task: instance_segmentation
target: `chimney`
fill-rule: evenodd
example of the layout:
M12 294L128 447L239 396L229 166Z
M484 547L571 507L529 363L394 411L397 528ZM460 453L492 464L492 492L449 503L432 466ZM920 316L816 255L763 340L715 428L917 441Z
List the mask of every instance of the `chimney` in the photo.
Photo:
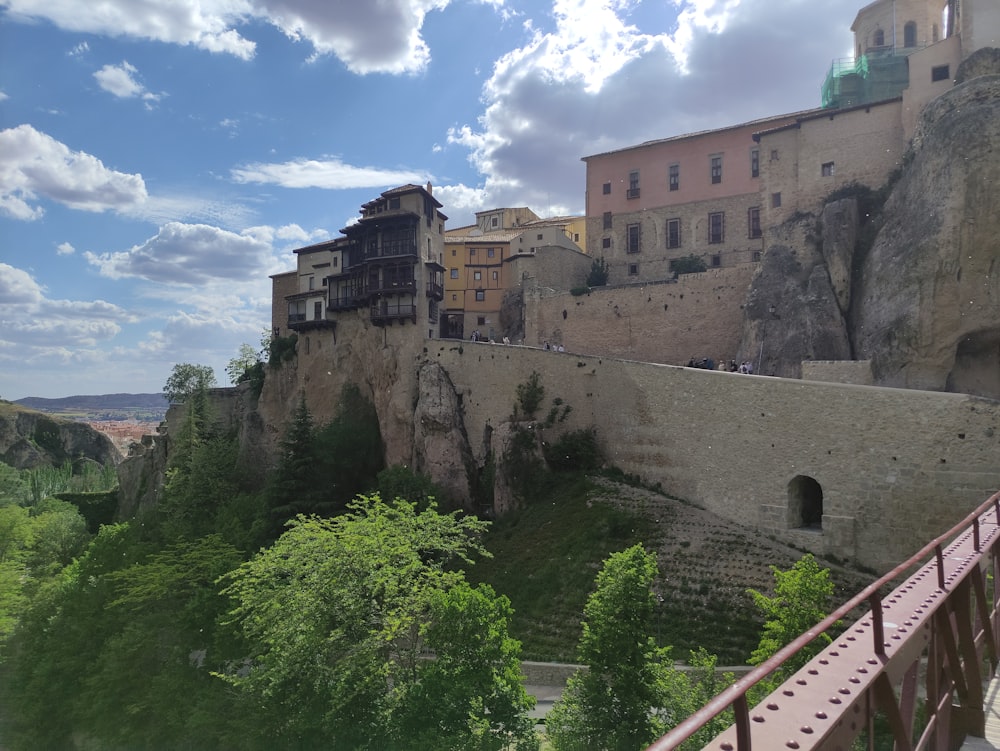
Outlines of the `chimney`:
M429 180L426 185L426 189L427 193L433 195L433 191L431 182Z

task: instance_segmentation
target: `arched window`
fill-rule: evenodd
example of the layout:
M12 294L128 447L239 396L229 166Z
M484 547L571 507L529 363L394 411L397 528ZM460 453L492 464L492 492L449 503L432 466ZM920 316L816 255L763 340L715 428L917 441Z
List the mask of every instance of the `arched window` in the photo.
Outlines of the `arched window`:
M883 29L876 29L873 35L873 47L881 47L885 45L885 35Z
M789 528L797 528L821 531L823 515L823 494L822 487L813 477L798 475L791 480L788 485L788 509L787 520Z
M917 27L916 23L912 21L908 21L904 26L904 47L908 48L917 47Z

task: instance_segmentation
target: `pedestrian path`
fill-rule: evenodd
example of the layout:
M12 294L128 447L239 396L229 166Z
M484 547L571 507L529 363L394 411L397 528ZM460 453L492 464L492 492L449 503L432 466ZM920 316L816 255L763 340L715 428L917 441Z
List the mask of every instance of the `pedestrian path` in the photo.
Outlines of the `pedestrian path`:
M994 677L986 686L984 694L985 728L985 738L966 737L960 751L991 751L1000 749L1000 677Z

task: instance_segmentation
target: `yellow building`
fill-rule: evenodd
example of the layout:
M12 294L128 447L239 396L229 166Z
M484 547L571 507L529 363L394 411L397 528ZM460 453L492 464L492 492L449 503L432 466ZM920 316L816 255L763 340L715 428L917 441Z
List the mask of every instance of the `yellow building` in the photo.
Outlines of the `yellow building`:
M580 285L584 282L590 261L583 254L585 216L541 219L529 208L497 208L476 213L476 224L447 230L444 239L445 292L441 331L443 336L453 338L479 337L483 340L500 341L515 328L500 319L505 295L520 285L525 275L532 275L519 261L541 255L565 257L565 263L557 264L556 278L546 279L544 283L567 287ZM552 276L552 264L544 264L546 278Z

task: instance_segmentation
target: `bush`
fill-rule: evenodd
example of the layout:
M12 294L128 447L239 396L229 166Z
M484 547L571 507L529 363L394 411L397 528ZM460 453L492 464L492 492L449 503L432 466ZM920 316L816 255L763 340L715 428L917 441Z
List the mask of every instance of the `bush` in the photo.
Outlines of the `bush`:
M274 337L270 342L268 348L268 365L273 368L280 368L283 363L291 361L296 356L297 335L293 333L286 337Z
M588 428L568 432L559 437L555 442L542 446L546 462L552 470L566 472L570 471L587 472L598 469L603 461L597 444L595 428Z
M692 254L685 257L674 259L671 263L671 267L676 275L703 272L707 270L707 265L703 259Z
M588 275L586 282L588 287L604 286L608 283L609 271L608 265L604 258L602 257L592 261L591 269Z

